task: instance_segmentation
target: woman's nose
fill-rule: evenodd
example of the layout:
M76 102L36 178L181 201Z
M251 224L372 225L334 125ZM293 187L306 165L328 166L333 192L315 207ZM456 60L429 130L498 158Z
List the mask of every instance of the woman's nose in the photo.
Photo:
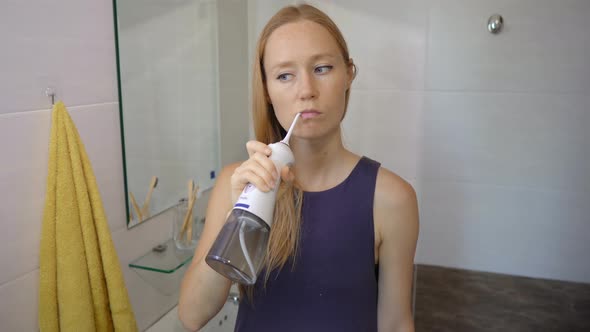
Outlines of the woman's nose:
M316 97L318 93L316 84L314 76L306 73L300 76L299 85L299 98L303 100L312 99Z

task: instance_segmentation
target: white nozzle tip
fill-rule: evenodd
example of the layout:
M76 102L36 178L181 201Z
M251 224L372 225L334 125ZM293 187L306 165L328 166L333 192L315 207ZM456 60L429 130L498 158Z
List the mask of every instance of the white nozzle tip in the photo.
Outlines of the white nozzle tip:
M285 137L281 142L285 144L289 145L289 140L296 123L301 114L302 113L297 113L287 133Z

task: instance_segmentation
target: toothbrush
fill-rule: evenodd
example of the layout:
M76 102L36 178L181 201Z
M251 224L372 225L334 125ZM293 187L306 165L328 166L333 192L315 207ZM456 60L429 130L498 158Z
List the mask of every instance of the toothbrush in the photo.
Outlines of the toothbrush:
M150 183L149 190L142 206L141 211L143 216L149 217L150 215L149 210L149 206L151 199L152 194L158 183L158 177L154 176L153 176Z
M187 210L183 220L183 223L181 229L181 234L185 236L188 227L190 215L189 214L190 207L193 200L193 196L192 194L194 190L194 182L191 178L188 183L187 187L188 191L187 202Z
M192 194L192 202L193 203L189 202L188 213L189 215L188 222L187 237L186 235L187 240L186 242L190 244L192 242L193 224L193 219L194 221L193 214L193 210L197 197L197 193L199 188L200 187L196 186L193 191Z
M193 180L189 180L188 187L189 192L188 196L187 211L184 218L180 233L180 237L181 239L185 234L189 243L192 236L192 221L191 223L193 213L192 212L193 207L197 197L197 193L200 186L194 186Z
M138 217L138 222L140 222L143 220L143 216L142 215L141 210L138 205L132 192L129 192L130 197L132 205L136 213L137 219Z

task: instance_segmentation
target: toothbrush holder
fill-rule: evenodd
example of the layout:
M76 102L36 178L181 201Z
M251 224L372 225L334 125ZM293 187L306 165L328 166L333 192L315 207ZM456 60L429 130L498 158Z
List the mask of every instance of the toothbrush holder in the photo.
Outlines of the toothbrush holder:
M188 212L188 200L183 197L175 208L173 224L173 238L176 248L180 250L194 250L196 247L203 228L203 221L201 217L196 214L196 210L192 209L193 213L189 221L191 231L187 231L187 227L183 228L185 218Z

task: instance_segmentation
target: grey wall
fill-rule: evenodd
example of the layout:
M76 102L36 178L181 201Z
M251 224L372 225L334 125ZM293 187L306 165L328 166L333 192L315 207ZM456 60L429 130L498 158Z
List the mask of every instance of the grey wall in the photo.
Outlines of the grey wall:
M248 158L245 145L249 138L248 124L250 120L248 90L248 70L249 66L248 57L248 24L247 1L237 0L218 1L219 18L218 23L219 61L220 118L221 136L221 166Z

